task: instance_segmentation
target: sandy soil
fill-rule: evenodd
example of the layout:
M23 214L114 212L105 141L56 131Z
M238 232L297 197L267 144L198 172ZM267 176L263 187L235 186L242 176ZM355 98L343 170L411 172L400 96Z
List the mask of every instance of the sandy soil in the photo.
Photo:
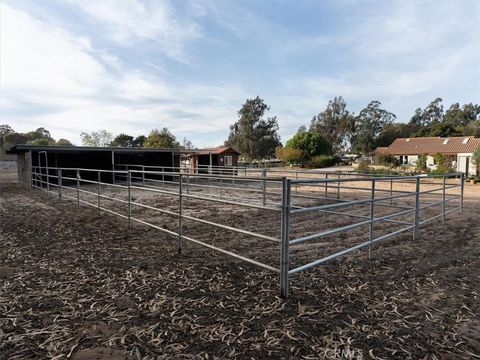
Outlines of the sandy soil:
M374 247L372 260L368 260L365 250L291 277L291 295L288 302L278 298L278 275L187 243L181 256L175 252L176 239L138 224L129 231L126 222L88 207L75 208L72 202L62 202L38 192L31 193L12 185L1 185L0 190L0 358L70 358L74 359L169 358L340 358L337 354L352 354L351 358L396 359L471 359L480 356L480 197L475 187L466 187L465 212L448 215L446 226L437 221L422 229L420 239L412 242L410 232ZM232 206L205 207L202 202L192 201L185 205L185 212L208 219L220 219L226 224L259 231L270 236L278 236L278 215L260 210L239 210ZM186 223L186 233L251 256L266 263L278 265L279 247L213 229L206 225ZM292 263L304 263L307 259L344 246L355 240L351 234L344 237L333 237L293 253ZM317 217L305 217L297 222L297 236L320 229L332 222L343 223L339 216L328 215L328 223ZM173 219L137 209L137 215L174 230L176 225ZM153 205L174 209L175 201L167 197L144 197L139 193L134 196Z

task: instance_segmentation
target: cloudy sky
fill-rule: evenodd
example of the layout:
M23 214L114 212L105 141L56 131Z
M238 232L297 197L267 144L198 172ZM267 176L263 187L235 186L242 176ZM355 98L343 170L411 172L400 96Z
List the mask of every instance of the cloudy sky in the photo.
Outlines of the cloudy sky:
M270 115L277 115L283 141L325 107L330 98L343 95L350 110L357 112L371 100L380 100L386 109L395 113L400 121L408 121L416 107L423 107L436 97L442 97L447 106L454 102L480 102L480 0L455 1L381 0L290 1L224 0L213 1L73 0L1 0L0 123L9 123L16 131L27 131L43 126L57 139L63 137L80 145L79 132L105 129L115 134L122 132L134 135L147 134L153 128L169 127L180 140L187 136L196 146L213 146L221 144L228 134L228 128L237 118L237 112L246 99L260 95L271 107Z

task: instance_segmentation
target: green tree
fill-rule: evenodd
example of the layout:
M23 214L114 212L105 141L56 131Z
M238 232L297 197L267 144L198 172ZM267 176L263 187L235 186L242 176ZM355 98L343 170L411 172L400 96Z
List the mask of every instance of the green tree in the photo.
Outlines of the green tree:
M53 145L56 143L55 141L51 136L50 132L46 129L42 127L41 127L34 130L36 131L31 131L25 134L25 135L27 139L27 144L36 145Z
M444 116L442 100L441 98L437 98L431 102L422 110L421 108L417 108L414 115L408 124L415 125L419 128L418 129L414 136L430 136L430 131L434 125L435 127L435 131L442 132L441 127L438 127L438 124L442 124L444 120Z
M144 143L144 147L149 148L178 148L179 144L175 136L166 128L164 128L160 131L157 129L152 130Z
M418 126L413 124L397 123L387 123L383 128L376 139L375 144L376 147L386 147L393 143L394 140L398 138L406 138L413 137L418 130Z
M346 103L342 97L335 97L334 99L329 101L326 109L311 119L310 130L321 135L332 144L333 152L337 153L343 150L350 140L353 133L354 125L354 118L353 114L346 110Z
M480 120L480 105L476 105L472 103L462 105L461 107L458 102L451 105L449 109L445 112L444 119L444 123L456 127L462 127L466 126L473 121Z
M380 108L381 102L374 100L369 103L366 108L362 109L358 116L355 119L355 131L351 141L353 151L369 155L375 148L378 136L387 124L392 124L396 117L394 114L385 110Z
M476 120L467 124L462 130L462 135L469 136L480 137L480 120Z
M442 98L437 98L429 104L425 109L423 112L422 117L424 125L428 127L429 126L434 125L434 124L443 122L444 116L442 100Z
M4 140L3 147L7 149L11 149L14 146L18 144L26 144L28 140L27 136L22 133L13 132L6 134L3 138Z
M133 136L128 135L123 133L121 133L114 138L110 145L110 146L115 147L132 147L133 145L134 140Z
M51 145L55 145L56 143L54 139L38 138L37 139L31 140L27 142L28 144L33 145L44 145L42 146Z
M194 149L194 146L192 142L186 138L184 137L182 141L182 143L181 147L184 149Z
M56 141L56 145L63 146L73 146L73 145L69 140L61 138L62 139L60 139Z
M132 146L135 147L143 147L146 140L147 139L146 136L142 135L138 135L133 141Z
M83 132L80 134L81 140L83 145L87 146L96 147L108 147L112 140L112 134L108 132L105 130L97 130L99 131L94 131L90 133Z
M316 132L307 131L309 132L300 132L296 134L289 140L287 142L285 146L286 149L297 149L302 151L302 162L307 161L315 156L320 155L330 155L332 152L332 147L330 143L322 136Z
M264 100L257 96L255 99L247 99L245 103L238 112L239 120L230 126L230 133L228 138L225 142L225 145L234 147L248 160L269 158L275 154L275 149L281 144L278 133L278 125L276 117L271 117L264 119L265 113L270 110L269 106L265 104Z
M7 135L15 133L15 132L11 127L11 126L7 124L4 124L0 125L0 147L4 147L5 139L5 138Z

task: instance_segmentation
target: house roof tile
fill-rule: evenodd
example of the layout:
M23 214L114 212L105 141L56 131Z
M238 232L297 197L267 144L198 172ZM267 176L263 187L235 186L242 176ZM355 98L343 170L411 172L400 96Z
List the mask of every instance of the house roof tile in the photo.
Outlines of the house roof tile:
M408 138L398 138L382 153L394 155L408 155L431 154L439 153L446 154L473 153L480 145L480 138L475 138L472 136L465 136L463 137L430 137Z

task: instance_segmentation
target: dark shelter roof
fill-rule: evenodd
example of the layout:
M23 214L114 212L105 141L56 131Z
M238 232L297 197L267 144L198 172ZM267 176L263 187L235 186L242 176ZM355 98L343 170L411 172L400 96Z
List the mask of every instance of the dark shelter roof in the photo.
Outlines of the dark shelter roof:
M20 153L27 152L31 150L36 151L42 151L65 152L109 152L127 152L131 153L136 152L171 152L178 153L185 152L185 150L176 148L145 148L127 147L129 148L121 147L99 147L77 146L63 146L51 145L47 146L43 145L34 145L20 144L15 146L7 152L12 153Z
M220 154L226 152L231 152L239 154L239 152L230 147L220 147L209 149L191 149L169 148L148 148L126 147L99 147L77 146L39 145L18 144L8 151L8 153L23 153L31 151L68 152L104 152L127 153L156 152L161 153L168 152L178 154Z

